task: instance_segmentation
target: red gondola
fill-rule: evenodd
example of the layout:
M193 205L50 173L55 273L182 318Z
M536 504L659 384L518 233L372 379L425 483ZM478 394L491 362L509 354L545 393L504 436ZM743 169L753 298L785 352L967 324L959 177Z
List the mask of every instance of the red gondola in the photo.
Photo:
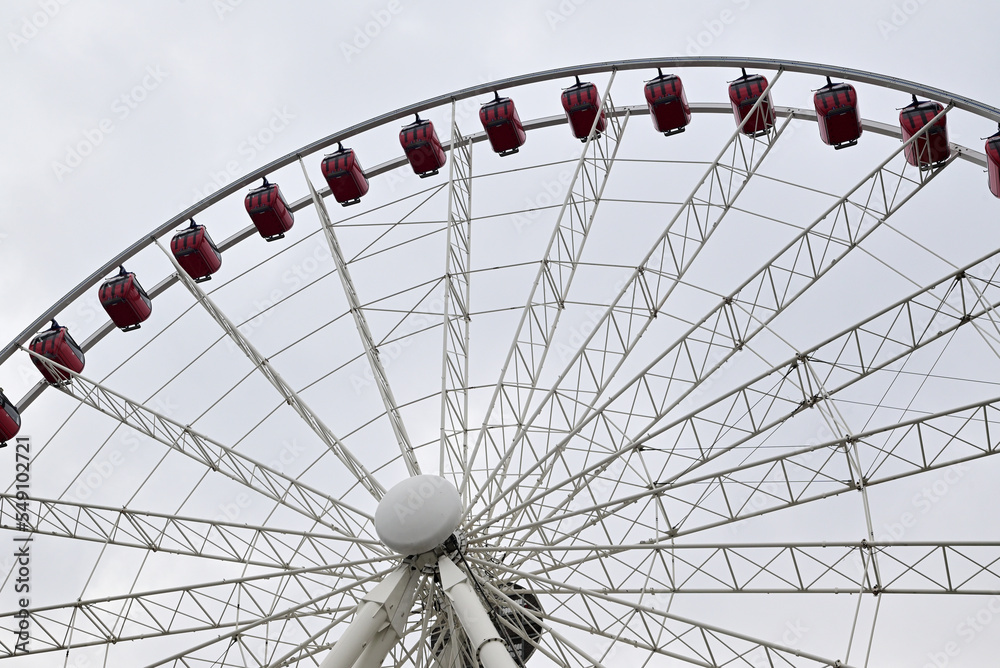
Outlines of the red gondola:
M84 354L82 350L70 335L66 327L61 326L53 319L51 328L37 336L31 343L29 347L33 353L67 368L76 373L80 373L84 367ZM69 381L72 376L63 370L51 369L33 354L32 361L42 374L46 381L52 384L61 384Z
M776 118L769 91L765 96L764 92L768 85L767 79L763 76L758 74L747 74L745 68L741 77L729 84L729 96L736 121L739 126L742 122L742 133L754 137L766 134L773 126ZM763 100L751 114L751 110L763 95Z
M14 438L20 429L21 421L19 413L15 405L0 391L0 447L5 447L8 441Z
M140 327L140 323L148 319L151 313L151 300L136 279L134 273L127 272L122 265L118 275L107 280L99 287L99 298L100 302L116 326L125 331L131 331Z
M996 197L1000 198L1000 131L987 139L985 150L987 157L990 190Z
M855 145L862 132L861 118L858 111L857 95L854 87L846 83L833 83L827 76L827 85L816 91L814 95L814 106L817 113L817 120L822 141L836 149L840 149Z
M171 239L171 250L178 263L196 282L210 280L212 274L216 272L221 266L222 256L203 225L198 225L192 218L190 227L180 231Z
M446 164L446 155L435 132L432 122L428 120L421 120L417 114L415 122L401 129L399 139L414 172L422 178L436 175L439 169Z
M587 141L592 129L596 131L595 139L606 129L606 120L597 88L593 83L582 83L576 76L576 83L563 91L561 99L565 114L575 137L583 142Z
M270 242L284 237L284 233L293 227L294 217L277 184L269 183L265 177L261 186L249 192L245 199L245 207L260 235Z
M338 151L324 157L321 166L322 172L337 202L343 206L347 206L359 203L361 198L369 191L369 183L366 177L353 149L345 148L338 142Z
M942 115L926 132L905 148L905 157L910 164L925 170L932 169L950 157L950 148L947 135L946 116ZM912 103L901 109L899 117L903 141L908 140L923 128L938 114L945 108L935 101L918 101L914 94Z
M667 136L683 132L691 120L691 112L680 78L675 75L660 72L658 77L646 83L645 88L645 96L647 104L655 129Z
M517 153L520 147L525 143L526 135L513 102L510 98L502 98L495 91L495 99L482 105L479 114L482 123L492 147L501 157Z

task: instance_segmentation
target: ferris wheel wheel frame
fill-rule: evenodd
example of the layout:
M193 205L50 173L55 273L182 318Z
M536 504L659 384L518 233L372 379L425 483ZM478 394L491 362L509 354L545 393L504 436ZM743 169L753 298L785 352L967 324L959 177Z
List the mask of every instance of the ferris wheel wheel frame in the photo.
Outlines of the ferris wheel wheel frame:
M40 326L93 287L111 270L149 246L183 222L273 171L288 166L347 138L428 109L497 90L575 75L663 67L745 67L834 76L924 96L991 120L1000 120L1000 110L943 91L896 79L860 71L799 62L763 59L709 58L667 58L608 62L547 71L491 82L420 102L369 120L305 146L244 176L175 216L108 262L50 308L0 353L0 364L26 342ZM383 544L404 556L431 551L458 529L462 520L464 494L446 480L445 487L411 467L411 476L384 496L373 520ZM462 591L453 601L460 613L479 614L470 597L480 596L467 585L458 584L465 577L449 558L443 556L437 572L448 575L446 590ZM367 629L378 648L369 650L358 647L359 655L343 666L380 665L379 654L393 638ZM311 194L289 205L292 212L315 205L325 227L330 227L321 199L329 192L318 193L312 189ZM952 143L955 158L980 166L987 165L984 154ZM776 117L783 119L816 120L815 112L788 107L774 107ZM486 626L481 617L462 618L463 624L480 629L483 643L496 639L498 628ZM725 104L696 103L690 106L695 114L730 114L730 106ZM864 131L899 138L901 133L894 126L863 120ZM564 117L549 117L526 122L523 127L529 131L565 123ZM230 248L255 234L256 230L250 226L220 243L220 249ZM646 107L615 107L609 115L622 119L647 113ZM397 158L369 170L368 176L383 174L405 165L405 158ZM96 332L81 346L87 350L115 328L109 322ZM148 292L154 297L182 278L171 276L162 281ZM417 584L407 579L404 591L394 593L395 600L408 601ZM517 568L495 563L496 570L515 581L518 575ZM650 550L672 547L676 533L661 541L648 543ZM23 408L37 397L46 385L39 382L22 403ZM412 523L412 515L422 513L434 518L427 523ZM501 537L515 529L501 524L490 539ZM505 665L503 655L494 647L488 651L495 656L496 665ZM509 591L490 591L491 600L502 601ZM469 142L486 141L485 132L466 137ZM614 554L617 546L609 545L592 548ZM847 546L861 551L872 548L871 543ZM706 629L739 637L721 629L702 625ZM528 617L542 628L543 617ZM288 395L288 403L298 405L299 398ZM397 586L396 575L382 581ZM575 585L563 582L564 591L573 591ZM387 615L375 625L381 628L388 619ZM378 518L387 514L391 517L388 524ZM481 513L465 520L470 522L483 517ZM230 330L236 329L232 322L224 324ZM480 543L469 554L476 555L475 549L484 549ZM455 148L448 142L443 142L445 149ZM404 629L398 628L396 635L401 638ZM513 546L510 554L516 554L519 547ZM802 656L820 659L803 651ZM197 296L196 287L187 285ZM684 618L666 615L676 621ZM519 507L509 513L515 517ZM522 503L527 506L535 496ZM267 360L260 356L262 366Z

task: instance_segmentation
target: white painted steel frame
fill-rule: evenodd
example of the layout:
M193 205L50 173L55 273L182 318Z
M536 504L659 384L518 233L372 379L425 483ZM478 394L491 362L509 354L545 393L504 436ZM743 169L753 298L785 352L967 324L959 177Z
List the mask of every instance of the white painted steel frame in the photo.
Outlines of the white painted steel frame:
M353 569L358 566L369 566L377 562L368 561L279 571L198 585L190 585L75 602L60 606L45 606L32 609L32 619L37 629L35 654L41 654L122 642L208 632L239 626L246 617L264 617L272 614L279 605L296 606L290 617L353 613L359 602L345 589L339 607L330 607L326 600L335 596L336 581L345 576L353 579ZM328 590L328 594L304 607L298 607L294 597L284 592L295 592L301 582L307 582L314 588ZM0 657L9 658L15 654L15 632L0 637ZM0 628L16 630L17 620L12 613L0 616ZM135 609L163 613L161 617L136 617L132 614ZM383 566L363 579L374 578L388 572Z
M442 555L438 561L442 589L451 601L461 622L474 651L477 664L481 664L483 668L518 668L515 663L486 610L482 601L471 584L467 575L446 555Z
M242 332L186 272L178 263L172 252L157 241L157 244L173 265L180 282L186 287L195 299L220 326L226 334L248 358L254 366L282 396L283 401L290 405L315 434L325 443L328 448L345 466L364 488L376 498L381 498L385 494L385 489L346 446L325 424L316 412L312 410L274 368L268 359L263 356Z
M853 463L843 459L828 458L823 462L836 462L839 468L846 466L846 473L828 473L822 467L818 468L813 464L811 470L818 480L836 481L845 483L842 490L834 492L826 490L812 496L791 494L793 480L788 477L785 484L790 493L785 504L785 497L774 493L768 486L773 482L773 470L787 471L790 464L796 462L796 458L806 454L805 450L766 460L756 460L736 469L729 469L719 473L707 474L714 476L712 485L713 489L721 489L728 486L750 490L751 497L746 497L742 506L730 504L728 500L735 497L726 494L728 509L725 521L732 521L764 512L770 512L776 508L803 503L844 491L863 489L870 485L897 479L920 472L951 465L995 453L997 444L989 442L977 443L963 431L961 437L956 435L949 444L956 444L956 455L949 457L942 457L942 451L936 452L932 463L928 462L927 453L922 452L924 440L919 430L926 429L936 429L936 422L956 419L964 420L966 425L975 425L981 412L983 425L993 424L992 419L998 406L993 401L939 414L918 420L911 420L879 431L855 435L848 434L842 439L810 449L808 453L819 452L827 452L843 455L854 453ZM856 590L879 594L893 592L929 593L928 591L947 593L962 591L977 593L997 593L993 590L964 587L972 581L953 582L948 566L949 560L964 559L971 563L975 563L979 569L978 574L987 576L994 579L997 575L997 556L982 557L982 553L977 554L975 550L995 550L997 545L990 543L961 544L954 543L912 544L897 545L869 542L860 544L837 546L851 553L860 552L863 559L878 553L882 559L881 568L878 573L871 569L870 562L863 561L862 577L854 580L846 578L848 584ZM154 528L151 533L145 519L148 514L131 513L124 510L102 508L95 506L64 504L60 502L46 502L48 517L61 516L72 519L73 507L78 508L80 513L77 517L85 518L86 522L78 522L76 526L66 529L63 535L81 538L85 535L91 536L86 540L96 540L112 544L133 545L137 547L149 549L156 545L163 545L163 540L168 537L168 531L165 527L183 527L184 531L194 532L201 536L209 537L207 532L216 532L220 537L219 541L206 541L217 551L214 555L204 554L200 556L225 560L244 561L251 552L232 547L231 542L243 540L250 545L243 545L247 548L261 540L270 539L280 540L269 531L260 527L246 527L247 531L241 533L236 531L237 527L227 525L223 523L211 523L166 515L154 518L151 522ZM240 459L235 453L179 424L173 423L163 416L150 411L139 404L130 401L80 376L75 376L71 382L60 388L63 392L81 399L105 413L148 434L174 448L193 456L212 468L225 464L230 467L230 476L234 477L233 471L239 471L241 467L250 467L254 472L249 476L239 473L235 478L256 487L255 483L267 479L274 489L280 489L274 485L285 485L289 480L280 480L280 475L259 466L251 460ZM639 605L618 599L605 593L584 590L571 586L564 586L561 590L556 587L556 580L550 580L536 572L523 571L517 568L501 567L491 560L477 560L470 555L470 560L477 564L487 573L494 573L498 571L505 571L526 578L546 587L540 590L559 596L574 596L592 601L598 601L614 606L620 606L626 610L617 619L616 623L621 630L615 632L600 627L599 633L607 637L645 649L651 652L668 654L653 637L648 639L625 637L625 631L628 621L642 619L642 620L669 619L675 622L679 619ZM791 396L799 398L798 410L813 407L823 409L824 403L831 399L836 392L853 381L845 381L834 373L843 369L832 369L825 376L821 374L810 357L805 356L798 360L798 371L805 370L810 371L797 382L791 382L783 387L794 388ZM595 555L589 559L585 558L581 563L587 563L592 560L602 562L606 559L613 559L615 553L630 549L638 551L663 551L668 549L675 552L682 552L701 548L725 555L727 559L737 554L747 555L750 550L773 549L792 554L804 555L806 550L816 546L804 545L786 545L780 546L750 545L701 546L695 545L677 546L673 544L660 543L648 544L623 544L604 550L589 548ZM725 314L741 333L731 339L738 345L745 343L752 334L750 327L755 322L763 328L767 321L767 315L761 316L754 312L762 308L761 304L751 300L742 301L734 298L725 304ZM997 302L992 296L993 288L992 281L987 281L985 285L970 289L969 294L961 293L968 298L961 303L971 306L960 311L957 318L959 322L955 327L969 323L976 327L975 321L978 316L993 318ZM623 431L622 451L613 454L612 458L624 456L628 453L634 452L640 457L650 457L645 453L654 452L650 447L644 447L657 433L652 430L663 415L653 413L642 417L648 420L647 424L635 434L626 436ZM289 620L296 619L301 615L316 614L302 611L309 610L310 605L326 600L321 597L312 599L301 605L297 604L291 608L271 614L260 611L263 616L248 624L241 624L240 627L227 635L235 644L242 645L242 635L258 626L283 617ZM704 475L698 478L688 478L697 468L708 463L715 457L704 457L678 474L674 472L668 482L664 482L653 486L648 495L659 500L695 482L703 482L710 479ZM544 614L536 618L531 611L522 611L527 616L549 628L549 638L558 638L558 642L563 644L578 655L578 661L584 662L589 661L591 665L602 665L599 658L590 657L586 653L573 646L570 640L562 636L546 622L555 621L572 629L574 621ZM343 666L355 665L357 668L381 665L384 650L390 643L393 637L382 630L375 637L376 642L367 646L359 656L361 663L352 662ZM886 200L881 209L868 202L860 209L868 215L873 210L887 218L898 206L904 203L918 190L937 174L937 169L926 175L920 175L919 180L908 185L916 187L914 191L904 195L898 200ZM622 595L672 593L676 591L700 591L697 589L672 587L650 588L652 587L632 588L623 586L615 589L617 593ZM900 470L898 467L878 476L880 467L898 458L904 449L908 452L915 449L920 451L921 457L907 456L907 462L912 468ZM763 494L776 500L777 504L762 511L750 513L741 512L747 507L748 499L755 495ZM947 577L943 579L928 578L923 571L929 559L940 559ZM269 658L260 660L274 660L274 665L290 665L291 657L312 655L303 653L305 649L301 646L290 649L282 658L274 659L274 653ZM870 440L875 433L884 434L890 431L900 431L899 440L891 447ZM768 658L778 658L786 660L786 654L790 656L789 650L764 643L758 643L757 646L764 649ZM810 587L805 585L800 576L797 582L788 579L789 589L776 588L768 591L827 591L820 587ZM848 233L844 237L850 247L858 244L871 230L861 231L860 227L852 231L848 225ZM923 339L919 334L926 335L930 330L929 326L920 333L915 333L913 344L910 348L899 352L895 359L916 349L925 343L938 337ZM885 366L889 362L881 358L876 362L865 359L864 353L860 353L861 359L866 361L861 366L862 373L867 374ZM352 508L335 505L330 509L335 508L360 526L364 525L367 518L357 516L357 512ZM961 108L968 108L983 116L997 111L980 105L960 100L955 104ZM754 562L762 572L782 579L782 572L775 570L773 559L763 562ZM598 521L607 512L608 507L591 506L573 514L587 514ZM700 629L702 634L714 637L725 635L734 635L727 631L696 623L691 623ZM686 531L677 529L682 526L687 528L685 516L668 534L656 536L650 540L661 540L678 536ZM310 183L311 200L323 220L326 209L323 202ZM284 497L292 491L306 499L313 490L298 485L294 480L292 486L279 496ZM592 469L575 478L584 486L599 477L601 471ZM716 665L717 659L710 659L711 664L700 658L687 655L676 655L692 665ZM523 545L510 547L511 553L537 554L541 547ZM352 587L378 576L369 570L364 569L351 576L359 579ZM927 589L912 588L908 583L911 576L927 579L931 584ZM462 178L456 179L452 176L448 179L451 187L449 194L449 208L456 193L461 193L459 182ZM313 505L308 500L298 506L290 504L301 512L305 509L307 515L318 521ZM757 591L747 583L733 580L730 591L750 592ZM890 563L898 563L898 574L894 581L884 573L886 560ZM694 562L697 566L694 570L701 575L712 577L711 564L698 562ZM520 524L516 518L507 523L509 527L516 525L513 530L531 528L532 524L541 526L542 521L536 520L532 523ZM872 450L872 464L868 469L864 468L861 454L863 447ZM408 452L412 453L404 432L396 431L405 457ZM832 244L837 242L833 234L824 239L805 236L807 242ZM367 539L354 539L347 535L346 541L366 549L373 544ZM846 557L834 558L831 564L824 561L828 572L844 575L837 570L839 562ZM955 275L951 287L957 286L961 289L970 282L965 275ZM397 408L389 391L389 399L383 392L383 399L386 403L387 413L391 416ZM640 292L647 297L655 293L649 289L648 278L642 274ZM452 165L450 169L455 170L455 152L456 142L455 137L459 134L453 121L453 138L451 143L452 157ZM882 168L868 178L878 178L883 186L887 181L887 175L892 174L891 170L881 171ZM560 546L557 540L555 546L546 546L546 550L554 550L560 554L564 551L568 553L576 549L572 546ZM220 311L218 319L225 330L235 330L235 326ZM705 504L703 498L695 498L690 507L694 509L712 511ZM614 112L609 109L609 115L612 122L621 114L627 120L632 110L626 109ZM911 434L917 434L918 449L906 445L905 438ZM898 557L894 556L895 552L911 546L917 550L914 554ZM386 558L384 554L377 554L366 561L357 563L369 565L374 564ZM207 620L205 628L225 628L227 624L220 621ZM943 306L953 306L946 295L941 301L941 306L935 314L947 315ZM551 515L547 520L550 523L562 522L569 514ZM473 554L479 553L487 556L491 549L474 546L469 550ZM449 211L448 222L449 236L457 221L456 217ZM319 638L337 623L336 620L325 628L317 630L313 638ZM336 608L326 608L324 614L338 613L348 610L344 605ZM827 660L796 653L807 661L826 661L825 665L834 665ZM571 576L578 564L568 560L562 566L570 571ZM463 352L463 348L453 347L450 353L460 360ZM493 590L494 595L504 596L503 592L498 590L486 580L485 586ZM788 305L789 301L782 302L779 298L776 306L772 308L775 312ZM468 200L471 208L471 156L470 158ZM468 316L468 284L466 281L466 299L465 308L459 311ZM371 347L366 345L366 352L370 356L374 350L377 366L377 352L372 341ZM592 403L589 409L596 410L591 416L601 413L608 405L598 408ZM328 217L325 217L324 227L331 235L333 230ZM352 304L352 309L357 308L356 313L361 313L361 307L355 295L355 300ZM467 367L465 382L456 387L468 392ZM194 544L173 548L179 551L195 549ZM818 270L814 266L815 274L813 280L818 279L824 272L821 266ZM127 523L128 529L120 532L118 524L122 519ZM790 118L796 112L779 111L779 116ZM717 61L734 62L729 59L706 59L700 64ZM695 376L695 381L688 379L686 382L700 382L709 376ZM959 158L969 158L971 153L965 152L959 156L952 156L952 160ZM578 628L591 629L595 627L598 618L594 617L594 627L581 624ZM465 137L466 145L471 148L471 143L478 139ZM522 405L523 409L520 414L524 415L529 403L527 399ZM468 337L466 328L464 354L468 351ZM775 368L775 372L787 369L789 363ZM978 451L970 456L967 450L971 445ZM948 427L942 427L939 431L943 434L951 433ZM110 522L115 522L115 529L111 531L106 528ZM753 643L758 642L748 637L738 636L743 640ZM453 656L455 665L461 665L458 655ZM449 354L446 331L445 358ZM343 267L342 280L346 273L346 265L341 257ZM730 583L723 578L716 577L727 587ZM103 334L99 332L92 339L95 343ZM366 328L359 326L363 341ZM789 71L812 71L810 70L797 70L793 67L785 67ZM275 500L288 505L287 499L282 500L272 496ZM52 521L55 528L65 520ZM243 534L250 534L252 538L238 538ZM614 503L622 502L628 498L617 498ZM118 621L123 622L127 621L127 617L121 616ZM794 665L815 665L815 663L797 663ZM166 660L181 659L181 654ZM745 386L739 391L744 392L748 391L749 386ZM471 224L471 215L463 224ZM451 279L451 272L446 270L447 278ZM704 227L699 227L699 233L704 234ZM882 342L890 340L887 333ZM426 640L426 633L421 638L421 643ZM907 303L906 308L912 308L913 304ZM377 651L373 650L374 644L379 646ZM458 320L458 310L453 318ZM754 428L759 433L760 429L755 424ZM897 88L904 83L890 86ZM51 369L57 367L48 362ZM157 431L161 432L159 437L154 435ZM325 504L327 500L320 500L320 504ZM246 178L253 181L257 176ZM720 447L719 454L723 454L724 450ZM746 170L747 175L752 174L751 170ZM0 505L0 518L2 515L2 505ZM464 410L467 417L467 402ZM965 453L961 452L960 448L966 448ZM900 173L900 184L904 181ZM344 539L334 535L333 539ZM303 573L310 569L299 569ZM855 82L863 79L854 77ZM384 388L389 389L387 380ZM731 206L731 199L725 206ZM164 281L164 288L170 281ZM587 416L584 420L595 419ZM445 311L447 321L449 311ZM404 631L400 627L399 636ZM745 61L752 64L758 61ZM267 361L258 355L259 360ZM833 385L834 382L840 382L840 385ZM470 600L468 605L475 607ZM449 240L449 259L451 245ZM370 331L367 339L371 341ZM655 314L655 308L649 311ZM399 429L403 425L399 420ZM118 519L112 519L116 513ZM611 68L612 73L618 68ZM856 374L859 379L863 374ZM281 551L274 551L276 556ZM275 557L279 562L282 557ZM185 448L184 443L191 444ZM630 61L634 64L641 61ZM800 293L796 293L792 298L796 297ZM678 265L683 268L683 262ZM781 400L786 400L783 394ZM574 428L578 433L580 428ZM336 529L340 527L329 525ZM138 593L133 598L138 599ZM605 104L609 104L608 97ZM4 501L0 497L0 504ZM312 538L319 538L310 534ZM498 646L498 642L491 645ZM789 414L794 415L796 410ZM348 592L345 586L344 593ZM262 368L258 362L257 367ZM676 275L681 275L679 270ZM801 117L809 117L805 114Z
M1000 590L1000 542L874 542L862 541L853 543L706 543L648 542L586 546L578 545L557 548L561 562L552 567L518 572L527 579L536 574L558 579L560 573L592 559L602 559L613 565L618 554L642 555L643 560L654 560L667 553L677 564L677 570L666 573L660 582L622 561L621 566L629 571L613 588L616 593L654 597L678 593L742 593L765 594L814 593L836 594L859 591L870 594L953 594L996 595ZM880 583L871 566L871 555L878 553L886 566L887 576ZM509 547L504 551L513 554L542 552L543 547ZM491 554L494 550L472 547L469 554ZM733 565L749 567L749 572L736 576ZM535 589L533 593L544 593L544 589Z
M319 668L379 668L387 652L405 631L405 621L411 609L420 574L413 564L405 563L380 582L371 592L364 595L351 623L338 640Z
M344 556L342 551L345 544L365 544L382 551L381 543L371 538L358 538L341 533L321 533L317 530L299 531L186 517L182 515L140 511L69 501L62 501L32 497L35 522L32 528L34 533L121 546L136 547L148 550L276 568L291 568L295 559L304 559L316 565L338 563ZM16 494L0 494L0 529L17 530L18 502Z
M631 441L624 450L599 460L578 475L595 478L616 459L631 452L646 452L654 438L665 442L666 460L660 475L651 481L649 494L669 493L676 500L677 489L690 482L705 482L706 478L689 478L689 474L753 437L767 431L802 411L831 399L837 392L925 346L996 311L1000 304L1000 279L997 275L998 250L956 271L926 289L896 303L855 326L833 336L693 412ZM832 369L825 379L838 383L819 395L793 373L805 359L827 359ZM681 459L679 467L667 476L665 468L683 433L699 433L699 456ZM812 471L810 477L814 480L844 480L843 491L855 490L860 484L872 485L875 468L866 469L862 475L849 468L842 477ZM908 434L911 425L954 413L950 411L903 423L898 427ZM689 502L691 510L705 508L707 495L700 491ZM843 453L846 445L862 442L861 435L845 435L836 448ZM911 474L929 470L926 455L915 459ZM748 471L771 460L762 460L717 475ZM624 506L645 494L617 499ZM824 444L801 452L823 451L835 444ZM536 504L544 497L537 495L526 500L525 505ZM680 535L679 527L671 525L667 537ZM786 467L779 467L767 475L780 472L783 477L788 475ZM572 480L552 486L556 489L575 485ZM793 460L795 452L772 461ZM563 518L589 512L586 507ZM987 441L983 453L993 452ZM964 445L966 441L959 438L954 445ZM790 488L790 480L777 488ZM942 448L936 455L938 459L946 452ZM732 515L733 521L746 515ZM965 406L957 412L971 410ZM879 458L870 466L877 467Z

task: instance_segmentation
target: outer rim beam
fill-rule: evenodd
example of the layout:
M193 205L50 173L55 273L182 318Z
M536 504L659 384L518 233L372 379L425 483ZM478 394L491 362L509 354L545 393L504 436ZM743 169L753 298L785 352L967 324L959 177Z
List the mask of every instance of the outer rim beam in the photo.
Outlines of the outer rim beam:
M150 244L152 239L160 237L213 204L244 188L273 171L289 165L302 157L318 152L350 137L425 110L479 95L488 94L499 88L507 89L548 80L609 71L682 67L746 67L838 77L919 95L946 103L951 102L955 107L1000 124L1000 109L955 93L898 78L866 71L801 61L779 59L705 56L635 59L603 62L549 70L493 81L431 98L367 120L304 146L253 171L181 212L155 229L146 237L136 242L92 274L24 330L13 342L0 351L0 363L4 362L20 344L24 344L66 302L75 300L117 266Z
M117 267L127 262L141 251L185 221L185 214L176 216L114 257L49 308L0 352L0 365L7 361L19 345L24 345L49 321L68 305L94 287ZM951 149L962 159L983 168L987 166L985 153L951 142ZM876 121L862 119L863 131L889 137L902 138L898 127ZM732 114L730 105L721 103L693 103L689 106L694 114ZM774 106L776 115L783 118L793 115L798 119L816 122L816 111L792 107ZM258 233L253 224L248 226L217 245L223 252ZM550 116L523 123L526 132L562 124L566 122L564 116ZM381 164L367 171L366 176L370 178L389 172L406 164L405 156ZM115 329L110 319L81 345L85 352ZM616 107L613 115L649 115L647 106ZM41 393L45 384L40 382L19 402L18 407L21 412ZM167 277L148 292L154 298L176 282L177 277ZM312 204L312 198L307 196L289 205L293 212ZM189 218L217 201L214 195L200 203L197 211L190 214ZM486 141L486 133L480 132L466 137L473 143ZM321 197L329 196L329 188L320 190ZM249 183L261 177L243 179ZM267 173L266 168L253 173ZM450 142L444 145L450 151Z
M50 320L71 302L96 285L117 266L128 261L158 237L154 234L141 240L124 251L89 278L86 285L82 284L55 304L16 340L23 345ZM949 145L959 158L985 169L987 165L986 154L953 142ZM876 121L861 119L864 132L901 139L901 131L895 126ZM817 122L815 111L797 107L774 106L775 114L782 119L792 116L799 120ZM730 105L719 103L693 103L689 105L693 114L717 114L728 115L732 113ZM256 228L252 224L218 244L220 251L224 252L245 240L257 235ZM86 352L117 328L109 319L81 344L81 348ZM551 116L524 122L525 131L530 131L559 125L566 122L564 116ZM387 173L406 164L406 158L399 158L378 165L365 173L368 178ZM177 276L171 274L146 292L154 299L179 281ZM19 411L23 412L45 388L45 382L39 382L18 404ZM616 107L612 115L618 117L627 114L634 116L650 114L646 106ZM294 213L312 204L311 196L306 196L288 205ZM0 351L0 364L6 361L16 347L13 343ZM487 140L485 133L481 132L464 137L473 144ZM318 191L322 198L330 195L328 187ZM450 143L442 144L450 150Z

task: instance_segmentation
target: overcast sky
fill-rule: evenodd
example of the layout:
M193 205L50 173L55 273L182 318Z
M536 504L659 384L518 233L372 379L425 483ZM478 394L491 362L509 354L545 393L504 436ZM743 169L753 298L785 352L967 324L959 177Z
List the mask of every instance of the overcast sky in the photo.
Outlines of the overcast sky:
M319 138L392 109L478 83L551 68L610 60L681 55L726 55L794 59L868 70L931 85L1000 107L1000 53L996 40L1000 3L965 0L848 0L828 3L787 0L715 0L686 3L591 0L510 0L504 3L410 0L280 3L275 0L166 0L160 3L72 0L7 0L0 11L3 123L0 127L0 286L3 290L0 341L10 341L40 313L110 257L224 183ZM975 666L1000 647L1000 621L971 650L949 660L953 666ZM982 151L980 138L995 130L963 126L953 139ZM890 108L864 108L865 116L894 125L896 112ZM16 382L10 365L0 371L0 384ZM984 214L1000 224L1000 207Z

